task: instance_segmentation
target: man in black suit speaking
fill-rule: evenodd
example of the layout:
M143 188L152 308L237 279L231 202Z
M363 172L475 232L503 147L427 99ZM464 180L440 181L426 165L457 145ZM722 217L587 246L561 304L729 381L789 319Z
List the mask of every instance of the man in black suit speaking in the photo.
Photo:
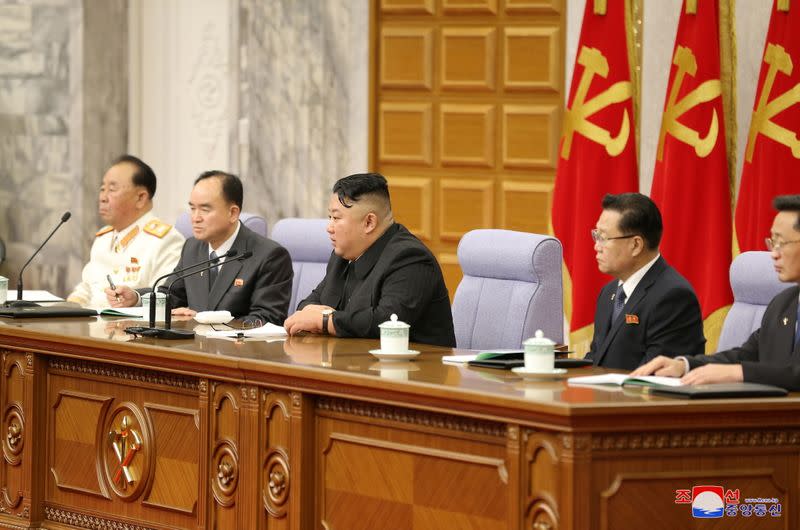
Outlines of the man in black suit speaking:
M253 232L239 221L243 200L243 187L239 177L220 171L210 171L202 174L196 179L189 202L194 237L185 241L176 270L220 256L235 248L239 256L250 250L254 254L246 260L224 263L218 268L175 281L171 288L173 315L194 316L198 311L215 310L227 310L237 318L282 324L286 317L291 294L293 271L291 260L287 250L277 243ZM107 289L108 300L112 307L132 306L138 304L138 293L120 285L116 290ZM166 283L173 281L171 276Z
M599 270L616 278L601 290L596 307L593 341L587 357L597 366L631 370L659 355L675 356L684 353L700 354L704 352L705 341L699 303L690 284L661 257L658 249L663 229L660 213L651 199L639 193L625 193L617 195L605 195L602 204L603 210L592 233Z
M800 286L793 286L775 296L766 309L759 329L753 332L742 346L710 355L699 355L675 358L658 357L636 370L633 375L654 375L681 377L684 384L701 384L735 382L750 382L776 385L791 391L800 391L800 330L798 326L798 302L800 295ZM771 254L780 281L800 284L800 202L800 195L777 196L772 204L778 212L773 222L770 238L766 239L766 245Z
M381 174L368 173L351 175L337 181L333 187L328 209L329 219L328 230L333 246L325 277L309 296L299 304L298 311L286 320L285 328L291 335L302 331L349 337L378 338L378 325L388 320L393 313L410 325L410 341L455 347L455 338L449 298L440 267L429 250L404 227L393 220L387 181Z

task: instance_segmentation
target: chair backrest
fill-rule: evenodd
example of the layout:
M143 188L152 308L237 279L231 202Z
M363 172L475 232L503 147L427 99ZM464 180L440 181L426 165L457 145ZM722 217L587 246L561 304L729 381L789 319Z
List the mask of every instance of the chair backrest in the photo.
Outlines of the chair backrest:
M458 247L458 260L464 275L456 291L453 303L453 315L457 346L461 348L481 349L500 348L520 348L523 341L534 335L537 329L541 329L546 337L559 343L563 342L562 246L560 242L550 236L496 229L482 229L469 232L463 236Z
M742 253L734 259L730 267L729 277L734 297L734 302L724 322L718 344L718 351L724 350L739 346L744 343L751 333L760 327L762 318L766 307L775 295L792 286L792 284L780 282L774 269L770 253L765 251L752 251Z
M254 232L264 237L267 237L267 222L265 218L257 214L245 212L240 212L240 219L241 223ZM191 224L190 212L182 212L178 217L175 223L175 228L187 239L193 236Z
M325 276L327 264L332 253L332 245L327 230L328 219L311 219L287 218L278 221L272 231L272 239L285 247L291 256L294 272L294 277L289 312L290 316L295 311L298 303L307 297Z

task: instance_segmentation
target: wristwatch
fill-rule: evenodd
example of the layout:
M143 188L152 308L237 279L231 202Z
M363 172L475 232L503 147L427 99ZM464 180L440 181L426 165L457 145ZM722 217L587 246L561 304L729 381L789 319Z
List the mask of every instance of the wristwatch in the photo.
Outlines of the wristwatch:
M329 317L336 311L333 309L325 309L321 311L322 315L322 334L328 334L328 323Z

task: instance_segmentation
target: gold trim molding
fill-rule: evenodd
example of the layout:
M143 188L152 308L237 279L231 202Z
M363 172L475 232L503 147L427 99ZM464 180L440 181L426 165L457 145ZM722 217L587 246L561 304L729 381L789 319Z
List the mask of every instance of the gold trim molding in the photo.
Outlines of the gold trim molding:
M49 363L50 370L73 372L87 375L108 377L136 382L162 385L195 391L199 391L199 382L198 378L177 375L134 367L122 367L89 361L73 360L58 358L50 358Z
M439 413L420 411L335 398L324 397L317 400L317 410L334 412L376 419L385 420L470 433L504 438L507 433L507 425L502 423L452 416Z

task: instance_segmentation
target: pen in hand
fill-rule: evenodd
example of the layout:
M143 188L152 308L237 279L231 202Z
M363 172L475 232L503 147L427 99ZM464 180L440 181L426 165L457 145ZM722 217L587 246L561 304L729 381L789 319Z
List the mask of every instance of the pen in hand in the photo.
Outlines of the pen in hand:
M115 298L118 303L120 301L119 296L116 292L116 288L115 284L114 284L110 274L107 274L107 280L111 289L111 290L115 291Z

